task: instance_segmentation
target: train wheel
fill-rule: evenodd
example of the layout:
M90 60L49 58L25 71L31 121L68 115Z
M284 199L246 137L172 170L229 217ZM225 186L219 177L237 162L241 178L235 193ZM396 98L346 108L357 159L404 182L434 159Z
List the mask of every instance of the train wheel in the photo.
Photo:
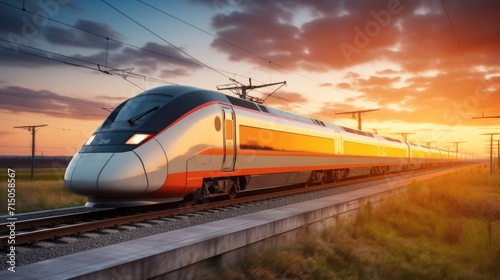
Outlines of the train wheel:
M315 184L320 184L322 185L326 183L327 179L327 172L322 170L318 171L312 171L311 175L307 183L308 183L307 187L308 186L314 183Z
M194 194L192 193L184 197L183 202L184 205L187 206L192 206L196 203L195 202Z
M327 175L326 171L320 171L317 175L318 182L322 185L324 185L326 183L327 179Z
M303 184L305 188L308 188L311 184L311 182L309 178L308 181L304 182Z
M240 190L240 186L239 181L238 179L235 179L231 180L231 187L227 195L227 198L230 199L234 199L237 195Z
M338 181L342 180L346 178L348 173L347 170L343 169L338 169L340 170L335 170L335 177L337 181Z
M235 198L237 196L237 192L236 192L232 190L228 193L227 198L231 200Z
M195 205L196 204L200 204L208 202L207 198L209 194L207 189L205 185L203 188L199 189L184 197L183 201L184 205L189 206Z

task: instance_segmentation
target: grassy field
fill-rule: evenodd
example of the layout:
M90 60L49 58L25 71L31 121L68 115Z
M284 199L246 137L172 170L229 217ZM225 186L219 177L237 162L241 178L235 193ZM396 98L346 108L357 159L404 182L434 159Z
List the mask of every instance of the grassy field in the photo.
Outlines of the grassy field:
M36 182L31 182L30 169L14 169L16 174L15 179L15 211L17 214L21 213L53 209L76 206L81 206L85 204L86 198L69 193L64 187L63 179L65 170L59 169L45 168L47 169L37 169L35 174ZM7 215L7 182L8 178L7 169L3 169L0 175L0 181L5 183L0 184L0 215Z
M316 236L304 236L294 244L276 251L262 253L248 258L229 270L220 272L214 279L418 279L500 279L500 174L489 177L489 166L482 165L464 169L432 180L410 185L407 198L390 201L379 207L365 206L355 222L340 221L333 227ZM63 186L64 171L55 169L37 170L37 182L31 183L29 171L18 169L16 173L16 213L28 212L74 206L84 205L85 198L67 192ZM4 183L0 184L0 214L6 214L7 188L7 170L3 170L0 179Z
M318 236L304 236L294 244L276 251L262 253L249 257L238 265L217 275L217 279L395 279L500 279L500 175L489 176L489 166L482 165L469 168L424 182L411 185L406 198L390 201L377 208L365 206L355 222L341 221Z

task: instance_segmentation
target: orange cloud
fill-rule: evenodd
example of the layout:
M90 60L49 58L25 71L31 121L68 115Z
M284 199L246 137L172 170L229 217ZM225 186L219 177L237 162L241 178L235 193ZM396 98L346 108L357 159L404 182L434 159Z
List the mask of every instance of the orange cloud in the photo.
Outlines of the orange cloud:
M396 120L414 123L430 122L451 125L461 124L474 125L470 118L484 112L492 114L499 111L500 97L500 28L498 21L500 2L491 0L478 1L447 1L443 3L437 0L419 1L403 1L389 0L359 1L275 1L243 2L234 11L213 17L213 27L220 36L231 42L245 42L245 48L261 55L258 57L219 40L214 40L212 46L228 55L231 60L244 60L263 67L267 66L265 59L288 68L322 72L352 68L357 65L368 65L373 62L384 62L395 65L367 78L351 70L345 74L344 80L335 85L339 89L352 91L360 94L354 99L348 99L347 102L363 101L378 104L382 109L376 118L382 120ZM298 25L299 11L309 11L310 16L301 18ZM319 85L331 87L334 83L324 83ZM340 108L345 109L345 103Z
M107 113L101 107L109 107L116 106L124 100L118 102L113 100L112 102L103 102L104 98L101 96L100 101L91 100L83 98L72 97L46 90L37 90L14 86L7 86L0 89L0 96L2 96L2 101L0 101L0 110L14 113L23 112L32 112L44 115L59 117L81 119L104 119L107 115Z

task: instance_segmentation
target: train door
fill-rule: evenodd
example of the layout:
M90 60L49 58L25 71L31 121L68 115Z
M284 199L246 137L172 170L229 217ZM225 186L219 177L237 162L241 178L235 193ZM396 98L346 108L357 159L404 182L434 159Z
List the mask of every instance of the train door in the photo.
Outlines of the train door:
M235 116L232 107L226 106L222 106L223 113L224 145L224 151L222 167L222 171L234 171L235 159L236 159L235 146L235 130L236 132L235 125Z

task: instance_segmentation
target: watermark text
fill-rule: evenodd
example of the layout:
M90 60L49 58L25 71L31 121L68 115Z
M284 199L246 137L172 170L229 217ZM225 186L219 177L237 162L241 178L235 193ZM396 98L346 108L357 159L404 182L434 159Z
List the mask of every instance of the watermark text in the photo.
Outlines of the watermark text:
M8 270L15 273L16 263L15 243L16 237L16 231L15 224L17 220L15 216L16 212L15 208L16 206L16 174L15 170L8 168L7 171L8 178L7 181L7 209L9 217L7 219L8 223L7 227L9 232L8 241L9 245L7 249L7 258Z

